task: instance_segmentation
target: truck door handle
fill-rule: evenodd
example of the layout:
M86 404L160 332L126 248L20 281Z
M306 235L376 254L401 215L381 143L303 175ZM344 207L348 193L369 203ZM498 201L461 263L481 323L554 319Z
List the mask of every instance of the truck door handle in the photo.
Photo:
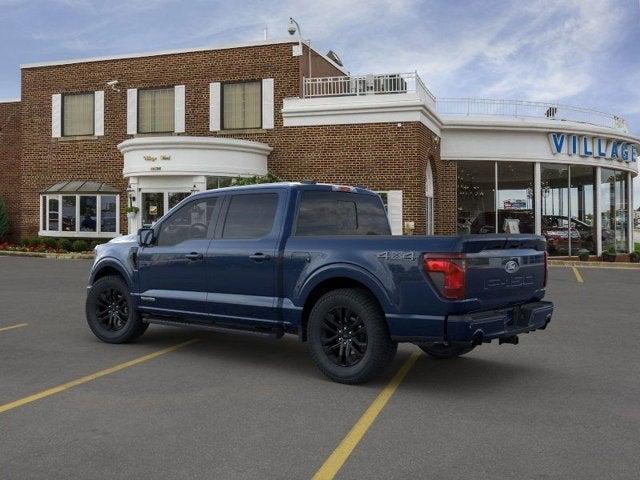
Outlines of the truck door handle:
M258 252L254 254L249 256L250 259L254 261L259 262L271 259L271 256L262 252Z
M203 254L201 253L191 252L193 253L187 254L185 256L186 259L194 261L196 260L200 260L203 258Z

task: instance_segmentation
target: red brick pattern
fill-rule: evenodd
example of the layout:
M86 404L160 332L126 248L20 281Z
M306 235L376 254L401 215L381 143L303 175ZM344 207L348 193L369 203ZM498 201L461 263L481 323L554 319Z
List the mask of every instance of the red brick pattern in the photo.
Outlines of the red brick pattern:
M132 136L126 134L126 89L186 85L186 136L222 135L268 143L273 149L269 159L269 170L286 180L314 179L320 181L361 185L377 190L403 189L404 220L414 220L417 234L425 233L425 185L427 160L432 159L436 186L436 233L455 233L455 165L440 160L438 138L421 123L343 125L308 127L283 127L281 110L284 97L299 97L302 77L306 70L306 57L292 57L292 44L269 45L32 68L22 69L21 137L20 164L13 186L20 184L19 209L21 213L15 220L21 236L36 234L39 222L39 192L57 182L76 179L102 181L122 189L121 208L125 207L127 182L122 175L123 159L116 145ZM209 82L275 78L275 129L235 132L209 132ZM51 94L105 90L105 136L97 138L73 139L51 139ZM340 71L321 57L313 56L313 75L342 75ZM118 79L120 92L112 91L105 83ZM124 215L121 224L126 225Z
M11 102L9 103L0 103L0 194L6 205L10 224L13 231L11 234L12 238L18 234L19 203L20 198L19 194L20 176L19 162L20 156L20 102Z

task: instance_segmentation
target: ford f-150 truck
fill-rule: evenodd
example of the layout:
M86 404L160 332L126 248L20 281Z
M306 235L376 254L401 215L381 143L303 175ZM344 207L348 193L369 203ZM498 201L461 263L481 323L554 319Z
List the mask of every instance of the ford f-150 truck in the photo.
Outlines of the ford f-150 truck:
M412 342L435 358L453 358L467 353L484 342L517 343L519 334L545 328L551 319L553 303L544 302L547 268L544 237L532 235L392 236L382 200L376 193L361 188L304 182L224 188L195 194L183 200L153 226L97 247L89 282L86 313L89 326L97 337L108 343L126 343L142 335L150 323L239 330L272 335L294 334L308 343L310 356L328 378L342 383L362 383L380 373L393 359L399 342Z

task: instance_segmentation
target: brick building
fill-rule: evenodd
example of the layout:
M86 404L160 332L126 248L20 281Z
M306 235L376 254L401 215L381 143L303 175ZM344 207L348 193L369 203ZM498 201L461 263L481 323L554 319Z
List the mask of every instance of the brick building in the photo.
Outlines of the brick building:
M627 250L631 242L631 179L637 172L637 138L628 135L623 119L612 116L578 109L548 104L436 99L415 73L353 76L336 60L288 40L221 47L32 64L21 67L21 101L0 103L0 193L6 200L15 238L39 234L58 237L115 237L154 221L191 192L228 185L233 177L272 173L284 180L309 180L365 186L380 193L386 203L393 232L452 234L516 231L546 234L559 231L558 252L585 247L600 253L611 241L618 250ZM138 207L138 212L125 215L126 206Z

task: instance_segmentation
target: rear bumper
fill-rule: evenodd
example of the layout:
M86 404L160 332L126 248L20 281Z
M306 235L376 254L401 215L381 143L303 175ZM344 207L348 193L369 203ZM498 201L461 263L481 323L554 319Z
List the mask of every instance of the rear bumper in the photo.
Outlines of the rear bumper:
M446 341L454 343L476 343L489 342L493 339L511 337L523 333L527 333L539 329L544 329L550 321L553 313L553 303L549 302L539 301L524 304L509 308L447 317L446 324Z

